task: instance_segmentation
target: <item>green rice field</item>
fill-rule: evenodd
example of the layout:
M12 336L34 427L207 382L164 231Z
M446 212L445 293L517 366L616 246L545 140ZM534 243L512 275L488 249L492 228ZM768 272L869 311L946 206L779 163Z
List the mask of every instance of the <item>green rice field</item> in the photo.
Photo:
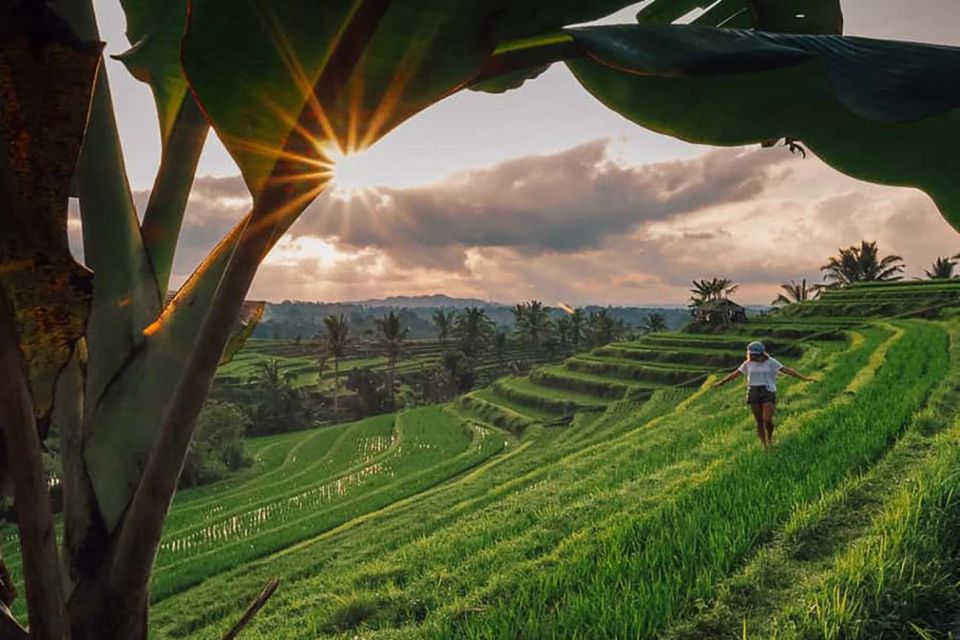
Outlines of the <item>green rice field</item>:
M151 623L156 640L220 639L268 579L280 577L280 589L241 637L255 640L464 638L870 639L877 638L947 638L960 622L958 544L960 537L960 315L951 301L957 286L907 284L850 288L842 302L875 311L855 318L823 312L830 297L794 309L716 333L665 333L607 346L497 382L442 406L426 406L351 423L247 441L255 465L221 482L182 492L175 499L156 566ZM740 362L746 341L759 338L786 364L818 378L812 383L781 376L773 448L761 449L740 383L714 390L710 384ZM0 531L4 554L16 572L15 537L9 527Z

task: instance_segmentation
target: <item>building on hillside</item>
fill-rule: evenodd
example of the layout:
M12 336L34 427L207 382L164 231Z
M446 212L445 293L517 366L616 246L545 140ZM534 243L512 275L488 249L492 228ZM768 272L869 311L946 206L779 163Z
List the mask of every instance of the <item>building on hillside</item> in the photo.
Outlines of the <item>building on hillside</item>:
M691 310L694 322L699 323L713 325L726 325L743 322L747 320L746 312L744 308L727 298L707 301Z

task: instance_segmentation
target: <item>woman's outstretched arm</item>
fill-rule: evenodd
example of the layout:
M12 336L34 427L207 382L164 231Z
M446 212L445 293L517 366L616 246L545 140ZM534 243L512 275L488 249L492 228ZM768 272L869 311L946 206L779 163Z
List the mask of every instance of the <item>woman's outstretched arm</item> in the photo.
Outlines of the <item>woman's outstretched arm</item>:
M743 374L742 373L739 368L738 368L728 374L723 378L712 385L714 387L719 387Z
M794 369L786 366L779 370L783 373L802 380L807 381L816 381L816 378L802 374Z

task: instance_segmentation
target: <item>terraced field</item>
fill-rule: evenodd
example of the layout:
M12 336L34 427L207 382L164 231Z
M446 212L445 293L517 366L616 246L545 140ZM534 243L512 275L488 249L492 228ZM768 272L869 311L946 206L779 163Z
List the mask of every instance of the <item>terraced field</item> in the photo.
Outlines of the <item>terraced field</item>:
M268 578L281 577L282 587L243 636L251 639L374 638L779 638L783 639L946 637L960 613L956 556L960 515L960 317L948 308L935 320L904 317L856 319L829 316L771 317L719 334L670 333L606 347L469 394L455 403L251 442L258 465L222 483L179 494L158 561L152 616L156 639L220 638ZM760 337L785 363L818 376L816 383L782 379L774 448L761 450L740 388L710 389L714 376L739 364L746 340Z
M276 359L283 373L290 376L290 382L294 387L315 389L320 385L332 385L334 374L332 360L328 361L321 380L318 371L315 346L308 342L300 343L285 340L251 339L229 362L218 369L216 383L220 387L227 388L247 385L250 379L259 374L263 363L268 359ZM396 368L398 374L416 371L422 366L437 364L451 343L444 344L437 340L418 340L405 343L404 353ZM355 354L342 360L339 366L342 376L353 369L366 367L385 372L389 364L375 343L363 342L355 345ZM503 352L503 362L533 362L540 361L530 349L517 345L512 345ZM486 359L479 364L478 373L486 372L501 366L494 354L487 354Z

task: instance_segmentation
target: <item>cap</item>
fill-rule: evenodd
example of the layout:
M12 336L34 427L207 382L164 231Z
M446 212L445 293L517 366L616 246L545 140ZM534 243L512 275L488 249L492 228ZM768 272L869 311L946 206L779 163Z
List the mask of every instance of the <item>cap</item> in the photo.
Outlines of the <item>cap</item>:
M765 347L762 343L757 341L753 341L747 345L747 351L752 354L762 354L766 351Z

